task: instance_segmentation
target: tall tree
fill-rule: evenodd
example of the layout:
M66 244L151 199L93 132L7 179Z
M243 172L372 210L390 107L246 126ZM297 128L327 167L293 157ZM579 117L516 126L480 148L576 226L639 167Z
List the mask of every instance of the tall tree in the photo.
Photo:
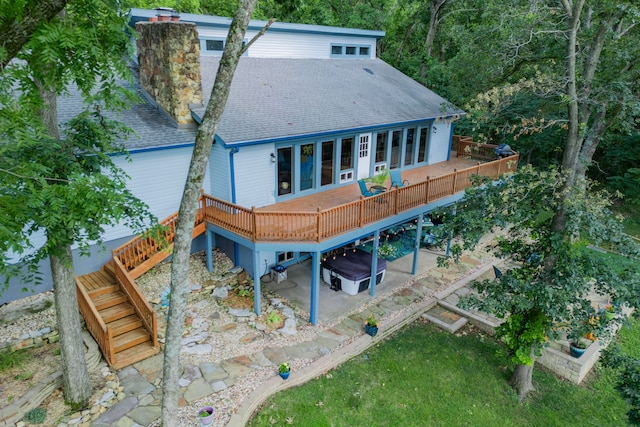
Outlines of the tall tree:
M33 265L46 257L50 258L63 365L63 381L65 401L74 407L84 406L92 391L84 357L85 353L78 310L71 246L76 243L84 254L93 242L100 241L105 226L125 220L136 230L141 230L150 217L144 205L134 197L126 187L126 175L115 166L108 153L123 151L122 142L129 131L100 113L105 109L118 109L134 98L121 85L120 79L129 75L124 54L128 53L129 41L123 29L126 22L110 2L75 0L68 3L66 12L39 26L16 56L20 61L7 64L0 77L0 165L0 199L7 203L0 204L0 218L12 218L0 232L4 238L0 243L0 273L7 275L13 273L7 258L10 250L21 255L21 261ZM86 103L86 109L68 123L62 133L58 128L56 97L71 91L79 91ZM45 235L45 244L31 249L32 238L38 235Z
M482 202L470 192L467 207L477 215L481 212L488 224L496 225L515 222L508 235L500 240L501 254L513 256L523 266L500 278L499 285L477 284L485 301L474 300L477 305L508 317L500 332L517 363L511 383L522 399L532 389L533 356L544 341L545 336L553 337L558 323L569 320L584 322L591 314L586 296L591 289L614 295L630 295L622 290L623 283L636 284L637 278L622 279L583 248L585 242L599 242L605 235L624 253L637 253L620 242L625 242L618 225L607 219L612 216L601 204L606 198L595 192L584 176L603 135L616 122L620 127L620 117L637 110L640 49L630 36L637 33L638 6L626 1L596 2L559 0L555 1L520 2L522 9L508 12L515 23L504 40L502 83L475 98L483 114L474 117L478 123L486 117L507 111L519 96L537 96L552 106L528 112L530 117L519 116L517 124L508 123L500 129L520 135L545 131L549 124L560 124L565 132L560 174L553 178L524 174L493 187L475 191L486 199ZM469 244L471 224L483 224L462 214L454 220L458 232L466 232L464 239ZM546 201L543 206L534 206L526 197ZM564 42L562 52L555 42L559 37ZM554 184L550 187L541 184L545 180ZM538 117L544 111L552 116ZM514 189L511 185L520 185L522 190ZM595 212L593 207L601 207L601 211Z
M257 0L242 0L233 18L210 98L208 102L202 122L199 126L178 215L171 271L171 303L169 307L166 335L163 374L162 423L166 426L178 425L177 413L180 348L186 303L186 294L189 288L188 277L191 240L197 208L207 164L215 133L223 113L230 91L232 79L243 50L242 45L245 33Z
M516 365L510 383L522 400L534 388L532 376L535 356L539 355L547 339L558 339L565 333L579 337L588 332L594 332L605 342L613 322L621 322L622 316L611 321L602 315L597 323L589 320L599 318L598 308L592 307L590 298L593 292L608 296L621 315L621 306L640 307L640 271L636 268L616 269L610 259L591 249L589 245L605 245L625 256L639 256L640 249L623 231L618 218L609 211L608 195L588 185L584 190L561 191L568 177L557 168L539 171L529 166L520 168L512 177L495 182L478 178L474 186L468 190L455 215L449 215L442 232L446 234L452 232L460 238L451 248L455 258L462 253L462 249L474 247L481 236L492 230L507 228L498 234L496 251L500 257L510 257L519 267L503 272L501 277L471 284L479 293L467 300L467 304L506 319L497 331ZM562 206L568 210L566 228L559 233L552 228L553 215ZM579 240L563 238L564 233L581 235ZM553 269L548 266L553 259Z

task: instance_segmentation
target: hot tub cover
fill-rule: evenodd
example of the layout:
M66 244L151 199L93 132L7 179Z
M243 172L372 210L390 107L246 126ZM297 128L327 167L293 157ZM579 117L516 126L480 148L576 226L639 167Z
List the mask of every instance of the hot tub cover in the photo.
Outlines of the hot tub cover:
M337 255L335 261L331 256L321 265L328 270L339 274L347 280L359 281L366 278L370 277L371 273L372 254L357 249L356 251L347 251L345 256ZM386 269L386 260L379 258L377 260L377 271L376 275Z

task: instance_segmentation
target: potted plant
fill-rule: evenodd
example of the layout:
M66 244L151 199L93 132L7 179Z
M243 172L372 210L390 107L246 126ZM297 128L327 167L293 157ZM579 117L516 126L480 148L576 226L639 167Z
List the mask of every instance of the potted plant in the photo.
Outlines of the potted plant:
M369 315L367 318L365 325L365 332L369 335L373 337L377 335L379 322L378 321L373 315Z
M286 362L279 364L279 374L281 378L285 380L289 377L290 373L290 367L288 363Z
M214 415L214 411L213 407L204 407L199 410L198 415L201 427L202 426L210 426L213 422Z
M570 349L570 353L573 357L578 358L582 356L586 350L588 346L589 342L583 337L590 332L585 330L582 328L577 328L572 331L568 336Z

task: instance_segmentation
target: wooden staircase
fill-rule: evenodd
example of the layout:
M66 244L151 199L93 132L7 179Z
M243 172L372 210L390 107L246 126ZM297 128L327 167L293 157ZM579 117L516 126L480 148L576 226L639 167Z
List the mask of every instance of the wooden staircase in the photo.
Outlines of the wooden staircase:
M102 349L108 363L116 369L130 365L158 353L160 349L157 341L156 330L148 330L134 303L124 288L116 279L113 270L113 263L111 262L101 270L81 276L77 278L78 293L83 295L86 302L93 306L92 314L99 316L98 326L103 325L107 333L100 333L102 339L97 339L98 343L104 341L106 349ZM103 328L92 327L88 329L97 329L104 332Z
M157 329L156 314L133 280L171 255L173 247L177 217L176 213L160 222L165 227L164 236L165 242L159 242L146 235L140 235L111 252L113 258L98 271L75 278L79 307L89 331L98 344L108 363L117 370L159 353L160 349L157 337ZM201 196L192 239L206 231L206 222L204 216L204 200Z

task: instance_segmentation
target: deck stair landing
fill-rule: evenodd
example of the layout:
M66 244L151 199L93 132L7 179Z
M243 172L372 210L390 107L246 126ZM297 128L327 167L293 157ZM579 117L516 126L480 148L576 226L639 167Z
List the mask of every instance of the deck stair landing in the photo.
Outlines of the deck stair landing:
M422 315L422 317L428 320L443 329L451 333L454 333L467 323L468 319L454 312L450 311L438 304L437 304Z
M109 267L78 277L78 281L85 291L98 314L110 332L113 339L114 360L107 360L114 368L119 369L151 356L159 352L159 347L153 347L153 337L145 327L141 318L137 313L130 299L115 279Z

